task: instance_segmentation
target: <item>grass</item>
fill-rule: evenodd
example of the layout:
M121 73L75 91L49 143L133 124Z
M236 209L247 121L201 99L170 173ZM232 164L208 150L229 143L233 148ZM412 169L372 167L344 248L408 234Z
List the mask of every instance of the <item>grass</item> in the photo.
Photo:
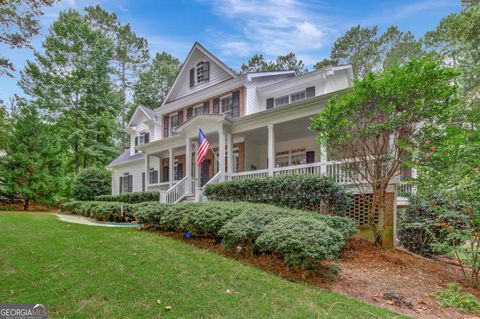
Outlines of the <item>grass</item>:
M449 307L457 309L463 312L473 312L480 315L480 301L473 294L469 293L464 293L458 283L450 283L446 288L442 290L437 293L437 299L442 306L449 308Z
M377 318L400 317L388 311L346 297L298 283L293 283L271 274L203 249L152 233L123 228L106 228L64 223L51 214L31 213L0 213L0 299L2 303L43 303L49 305L50 318ZM166 312L165 306L171 306L173 310Z

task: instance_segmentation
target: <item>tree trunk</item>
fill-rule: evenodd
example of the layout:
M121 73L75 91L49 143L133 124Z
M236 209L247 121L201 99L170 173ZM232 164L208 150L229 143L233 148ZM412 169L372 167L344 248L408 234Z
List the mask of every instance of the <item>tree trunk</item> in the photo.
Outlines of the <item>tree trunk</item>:
M25 211L27 211L29 207L30 201L28 198L26 200L25 198L23 209Z

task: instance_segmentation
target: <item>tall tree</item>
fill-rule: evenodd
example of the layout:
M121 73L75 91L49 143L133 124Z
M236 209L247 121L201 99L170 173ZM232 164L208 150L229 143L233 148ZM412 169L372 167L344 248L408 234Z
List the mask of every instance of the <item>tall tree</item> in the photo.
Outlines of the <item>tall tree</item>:
M140 75L148 64L149 58L148 44L145 38L137 36L131 29L129 24L123 25L119 22L115 13L108 13L99 6L93 7L86 7L87 17L94 27L102 31L113 41L114 47L113 68L116 81L117 89L120 95L121 114L120 115L122 128L126 127L128 96L132 94L133 85L137 82ZM126 147L126 136L122 133L122 149Z
M0 1L0 42L12 48L22 48L26 47L30 48L30 42L33 36L39 35L40 26L38 20L38 16L43 15L43 7L50 6L58 0L9 0L7 1ZM0 55L0 75L14 76L10 73L16 69L9 59Z
M420 41L416 40L411 32L401 32L397 27L393 26L389 27L383 34L380 34L377 26L370 28L357 25L348 30L344 35L336 40L330 52L330 57L319 62L315 66L316 70L328 65L351 64L357 77L361 78L372 71L381 71L398 64L402 64L417 56L422 52Z
M345 161L344 169L351 172L351 178L360 193L372 193L372 201L369 212L369 224L373 232L377 244L381 245L384 226L386 192L402 165L412 160L412 153L418 146L423 136L423 132L448 123L448 117L456 105L456 86L451 83L458 73L450 68L444 68L434 58L426 57L419 60L412 60L403 66L393 67L381 73L370 73L361 80L356 80L352 93L329 100L323 111L313 119L311 127L319 131L319 142L339 159Z
M141 104L148 107L153 108L160 106L163 101L180 68L180 60L165 52L157 53L146 70L140 74L139 79L135 85L134 90L134 100L137 104Z
M35 62L28 61L27 65L21 73L21 79L19 83L26 93L37 99L39 106L48 112L50 121L55 123L62 140L65 152L73 155L73 164L77 175L82 161L84 166L95 165L105 165L116 152L113 141L113 136L118 110L118 100L113 91L113 87L110 77L111 70L110 65L114 52L113 44L102 32L94 30L86 19L78 11L70 10L61 13L50 29L43 43L44 54L35 51Z
M13 120L12 132L7 144L6 151L6 155L0 159L0 169L1 175L4 181L7 195L12 198L17 198L23 201L24 210L28 210L29 206L33 201L41 203L51 203L60 187L60 179L62 172L61 151L58 141L53 133L53 127L47 125L40 119L39 114L34 105L28 105L25 103L20 108L18 113Z
M302 60L298 60L294 52L291 52L285 55L279 55L274 61L265 60L262 54L256 54L250 58L247 62L242 64L240 69L240 73L254 72L277 71L295 70L298 74L302 74L308 72Z
M4 151L6 148L6 143L8 140L8 130L7 126L8 118L8 113L5 105L1 99L0 101L0 152Z

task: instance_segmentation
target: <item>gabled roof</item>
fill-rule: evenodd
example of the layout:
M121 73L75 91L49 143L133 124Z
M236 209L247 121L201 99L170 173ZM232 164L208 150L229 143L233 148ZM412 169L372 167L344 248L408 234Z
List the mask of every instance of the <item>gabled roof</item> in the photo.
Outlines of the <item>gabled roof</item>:
M176 77L165 98L161 106L165 105L170 99L172 93L176 90L179 80L185 72L187 72L186 68L192 58L193 55L197 50L204 54L208 59L216 64L223 70L233 78L237 78L239 76L225 64L206 49L199 43L195 42L185 60L183 63L181 68Z
M134 123L134 119L140 114L138 113L142 113L150 120L151 120L155 119L156 113L155 111L142 105L138 105L138 106L131 118L127 126L128 127L129 127Z

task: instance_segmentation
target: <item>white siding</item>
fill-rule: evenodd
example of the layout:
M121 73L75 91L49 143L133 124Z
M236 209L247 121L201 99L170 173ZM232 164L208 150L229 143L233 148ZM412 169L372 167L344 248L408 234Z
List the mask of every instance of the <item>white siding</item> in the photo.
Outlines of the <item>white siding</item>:
M261 111L260 106L261 104L258 98L257 93L257 88L266 86L288 79L283 75L281 76L273 77L269 77L264 79L258 78L260 79L254 79L246 83L246 115L252 114Z
M112 173L112 194L114 195L119 194L119 181L120 177L127 173L132 176L133 181L132 190L134 192L142 192L142 174L145 170L145 160L137 160L115 168ZM159 170L159 159L155 157L150 157L150 168L154 168L155 170Z
M198 50L196 50L192 55L188 63L185 67L183 74L181 74L176 85L171 94L168 101L172 101L180 98L187 95L198 91L214 85L232 78L232 76L214 62L208 59L203 53ZM189 77L191 68L196 66L196 64L201 61L210 61L210 72L209 81L204 83L198 84L191 88L190 87Z

